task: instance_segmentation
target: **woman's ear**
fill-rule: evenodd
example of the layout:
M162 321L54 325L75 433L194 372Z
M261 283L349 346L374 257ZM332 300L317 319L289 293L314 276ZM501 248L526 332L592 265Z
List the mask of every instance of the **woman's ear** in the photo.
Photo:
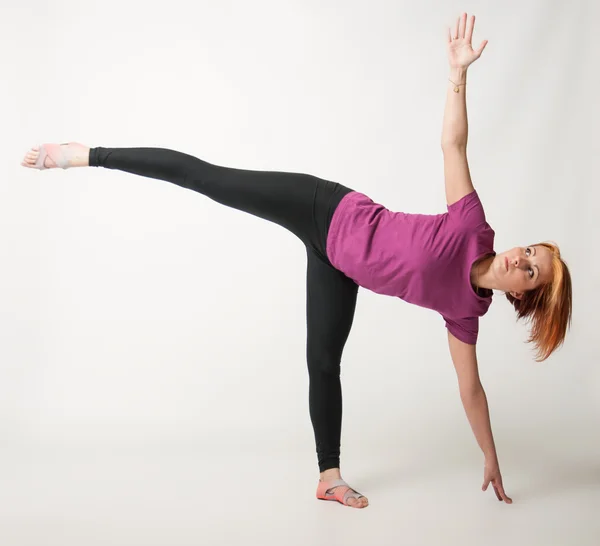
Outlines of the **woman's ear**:
M512 295L511 296L518 300L522 300L522 299L524 295L523 293L517 292L511 291L513 292L508 292Z

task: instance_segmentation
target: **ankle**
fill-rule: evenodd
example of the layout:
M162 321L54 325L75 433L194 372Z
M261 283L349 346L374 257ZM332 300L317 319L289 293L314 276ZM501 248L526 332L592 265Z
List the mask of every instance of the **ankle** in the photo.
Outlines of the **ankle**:
M324 471L320 473L320 481L329 481L337 479L341 479L341 473L339 468L332 468Z
M65 146L64 143L61 147L64 146L66 148L65 153L68 159L70 167L89 167L89 163L90 147L84 145L79 143L69 143Z

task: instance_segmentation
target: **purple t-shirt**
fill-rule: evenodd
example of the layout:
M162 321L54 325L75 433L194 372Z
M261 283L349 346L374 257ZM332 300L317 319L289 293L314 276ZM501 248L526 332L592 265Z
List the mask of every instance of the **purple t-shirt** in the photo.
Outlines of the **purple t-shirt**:
M449 331L463 342L473 344L477 342L479 317L486 313L492 301L492 296L483 297L475 293L470 280L471 268L474 262L486 255L495 255L493 245L495 233L487 223L478 194L474 191L447 207L448 212L436 215L410 214L391 211L359 192L354 191L344 196L333 214L327 238L327 255L332 264L360 286L381 294L399 297L404 301L437 311L441 314Z

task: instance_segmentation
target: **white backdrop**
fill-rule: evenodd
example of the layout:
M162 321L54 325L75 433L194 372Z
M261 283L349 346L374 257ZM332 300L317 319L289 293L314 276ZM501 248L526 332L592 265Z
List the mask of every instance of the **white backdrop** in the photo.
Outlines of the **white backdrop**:
M31 1L5 7L0 19L3 73L1 218L2 276L0 391L0 446L16 459L33 450L233 450L242 459L250 448L270 453L290 446L314 478L317 470L309 416L305 348L305 250L299 240L279 226L223 206L199 194L168 183L100 169L37 172L19 167L23 154L36 143L77 141L92 146L152 146L176 149L217 164L240 168L305 172L352 187L395 211L430 213L445 212L443 162L440 141L447 84L446 30L463 11L477 16L473 45L490 40L481 58L470 69L467 89L470 172L496 236L496 251L547 240L558 242L574 277L574 324L564 347L543 364L534 363L526 325L518 322L501 292L480 325L478 355L505 482L512 478L505 467L536 469L541 460L580 460L582 481L599 455L600 381L597 307L600 264L598 250L598 12L593 0L504 2L275 0L152 3L108 0L98 3ZM342 466L395 463L415 449L423 456L467 459L478 465L481 457L461 406L443 322L438 314L360 289L354 325L342 361L344 408Z

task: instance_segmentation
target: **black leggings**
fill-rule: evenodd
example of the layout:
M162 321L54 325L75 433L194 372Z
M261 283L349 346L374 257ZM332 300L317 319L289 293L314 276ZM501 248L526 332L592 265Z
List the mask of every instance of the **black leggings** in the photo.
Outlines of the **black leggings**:
M340 466L340 450L342 411L342 398L340 376L340 363L343 350L352 325L356 303L358 284L333 267L326 255L327 232L334 212L341 199L352 190L340 184L324 180L311 175L268 171L252 171L217 166L187 154L162 148L108 148L99 147L90 149L89 166L115 169L151 178L164 180L198 192L222 204L251 214L283 226L302 240L307 250L307 359L309 374L309 409L315 437L318 462L320 471Z

